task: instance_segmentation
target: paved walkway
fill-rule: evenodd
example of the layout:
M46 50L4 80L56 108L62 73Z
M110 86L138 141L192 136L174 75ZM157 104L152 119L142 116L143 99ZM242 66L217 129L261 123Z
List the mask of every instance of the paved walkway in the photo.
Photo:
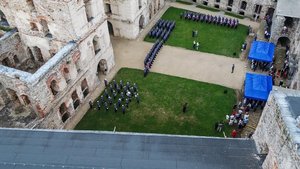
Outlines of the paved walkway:
M217 84L236 89L241 89L244 81L244 77L246 72L246 63L235 58L232 58L194 51L188 50L181 48L168 46L164 46L158 55L152 68L151 71L170 75L182 77L199 81L207 82ZM114 48L115 55L116 59L116 69L120 69L122 67L127 67L132 68L143 69L143 62L146 55L152 46L154 44L145 42L132 41L121 39L113 38L112 41ZM235 70L232 75L231 71L232 64L235 64Z

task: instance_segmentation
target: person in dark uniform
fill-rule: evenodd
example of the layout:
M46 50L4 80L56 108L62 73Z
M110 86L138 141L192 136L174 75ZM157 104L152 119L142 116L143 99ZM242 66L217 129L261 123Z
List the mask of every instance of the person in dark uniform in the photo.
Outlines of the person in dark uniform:
M117 112L118 108L116 103L114 103L114 111Z
M123 116L125 113L126 109L124 105L122 105L122 110Z
M129 100L130 99L126 98L125 102L126 104L127 109L129 106Z
M120 109L121 105L121 101L122 103L121 98L119 98L117 104L117 105Z
M112 99L109 95L108 99L109 105L112 105Z
M109 110L107 102L104 102L104 106L107 112Z
M92 100L89 100L89 105L91 110L93 108L93 104Z
M187 104L186 102L183 106L183 110L182 108L183 113L186 113L187 109L188 102Z
M122 91L120 95L122 101L123 99L124 101L124 93Z
M113 81L114 89L118 88L117 87L117 84L115 78Z
M107 79L104 79L105 88L106 87L108 86L108 82Z
M140 102L140 99L138 94L135 95L136 101L139 105Z
M99 111L101 108L101 104L99 100L97 102L97 107Z

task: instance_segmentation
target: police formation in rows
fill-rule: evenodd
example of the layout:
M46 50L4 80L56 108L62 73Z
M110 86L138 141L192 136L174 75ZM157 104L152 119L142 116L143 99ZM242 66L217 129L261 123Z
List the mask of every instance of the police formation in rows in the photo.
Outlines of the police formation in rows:
M99 110L103 109L107 111L112 108L116 113L119 109L124 115L129 106L129 105L134 99L137 104L141 103L140 102L140 98L138 92L138 87L136 83L131 84L131 83L127 81L125 85L121 79L118 83L115 79L110 83L110 85L106 79L104 80L105 88L105 89L99 100L96 101L98 111ZM90 103L90 108L94 107L92 102L90 102Z
M197 21L209 23L211 23L222 26L227 26L231 28L237 28L239 24L239 20L237 19L233 19L222 16L216 16L205 14L188 11L186 11L180 14L180 18L183 19Z

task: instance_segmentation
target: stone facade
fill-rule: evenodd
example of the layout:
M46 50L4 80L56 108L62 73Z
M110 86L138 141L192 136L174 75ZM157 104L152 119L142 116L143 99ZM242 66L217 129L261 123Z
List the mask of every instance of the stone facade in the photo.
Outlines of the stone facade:
M273 0L186 0L184 1L191 2L195 2L198 4L204 5L221 9L222 10L235 13L242 15L247 16L254 19L263 19L267 13L271 13L273 12L276 5L276 2Z
M165 4L165 0L104 0L105 13L107 14L109 23L108 23L110 34L114 36L122 37L128 39L133 39L137 38L142 29L145 27L159 10L162 9Z
M299 65L300 57L300 18L295 18L287 16L285 16L277 14L277 10L276 8L272 22L271 33L270 42L272 42L280 46L285 47L286 45L290 46L289 55L289 69L290 67L289 73L288 86L293 89L300 90L300 74L299 70L300 63ZM283 27L287 27L287 31L283 31Z
M100 83L100 76L105 76L111 69L114 65L114 56L107 25L107 18L104 12L103 2L96 0L75 0L63 1L41 0L4 0L0 2L0 8L5 15L10 25L17 28L19 32L10 32L2 37L0 43L1 55L0 59L8 58L11 64L0 65L0 80L1 92L5 92L8 97L1 95L2 104L5 102L12 101L16 104L26 107L35 112L39 119L35 125L37 128L63 128L72 118L80 107L82 102L87 102L90 93L95 90ZM22 68L13 60L12 56L17 55L20 63L29 58L39 65L34 71L30 71L26 68Z
M276 87L275 86L270 95L261 117L259 123L253 136L256 143L257 147L259 153L267 155L265 160L263 164L263 169L272 169L270 168L279 169L298 169L300 165L300 151L299 147L300 143L300 129L296 120L297 118L292 111L295 104L289 100L289 97L300 101L300 92L298 91Z

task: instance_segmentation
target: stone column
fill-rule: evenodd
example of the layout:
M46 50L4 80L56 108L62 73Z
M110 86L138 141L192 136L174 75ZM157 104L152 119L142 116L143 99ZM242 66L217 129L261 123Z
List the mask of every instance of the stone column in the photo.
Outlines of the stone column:
M272 22L271 33L270 42L274 42L272 43L276 44L278 39L281 35L282 28L284 27L285 17L283 16L275 16Z

